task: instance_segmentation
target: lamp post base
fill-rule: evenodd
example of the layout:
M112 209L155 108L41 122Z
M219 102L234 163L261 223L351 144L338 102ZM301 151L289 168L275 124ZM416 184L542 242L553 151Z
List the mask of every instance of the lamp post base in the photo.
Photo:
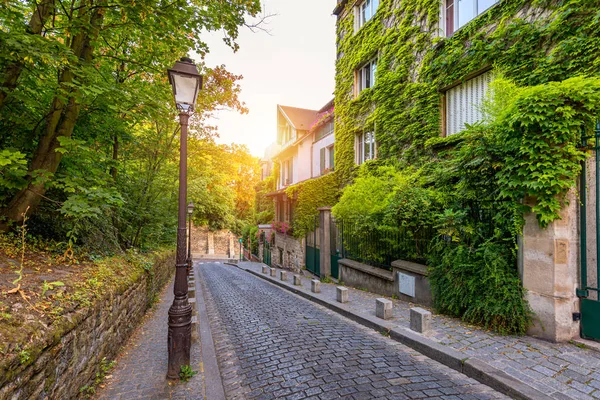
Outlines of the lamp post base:
M176 298L173 303L168 312L168 369L167 378L172 379L180 379L179 374L181 370L181 366L190 365L191 333L192 306L188 303L187 294L182 298Z

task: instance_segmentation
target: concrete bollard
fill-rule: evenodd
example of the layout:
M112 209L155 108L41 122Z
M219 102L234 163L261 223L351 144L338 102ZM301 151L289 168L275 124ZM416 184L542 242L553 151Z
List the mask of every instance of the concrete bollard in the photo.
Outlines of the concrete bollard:
M283 281L287 281L287 271L280 271L280 280Z
M315 279L313 280L311 280L311 291L314 293L319 293L321 292L320 285L320 281Z
M384 298L377 298L376 301L376 316L385 320L390 319L392 316L392 309L393 305L392 301L388 300Z
M337 288L336 286L336 293L337 301L341 303L347 303L349 299L349 292L347 288L338 286Z
M419 307L415 307L410 309L410 329L417 332L425 334L431 329L431 324L432 316L431 312Z
M262 266L262 272L263 274L267 274L268 272L268 267L266 266Z
M270 268L270 276L272 277L276 277L276 269L274 268Z
M294 275L293 277L294 285L299 286L303 285L302 284L301 277L298 275Z

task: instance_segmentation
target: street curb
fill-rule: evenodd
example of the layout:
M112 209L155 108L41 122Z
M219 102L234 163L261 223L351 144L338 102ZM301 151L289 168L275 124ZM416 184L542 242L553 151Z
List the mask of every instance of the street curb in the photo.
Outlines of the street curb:
M198 331L200 335L201 351L202 360L205 383L205 390L206 398L212 400L226 400L224 387L217 359L215 347L210 327L205 300L204 295L200 281L199 270L199 264L194 270L194 276L196 279L196 285L200 286L200 290L196 298L197 313L199 321L198 326Z
M250 273L260 278L325 307L342 315L362 325L380 332L388 332L391 339L401 343L436 361L449 367L514 399L523 400L552 400L553 398L530 386L512 377L503 371L475 358L469 358L457 351L425 337L417 333L401 327L396 327L392 324L371 316L363 316L355 313L343 304L315 297L309 293L297 289L285 283L236 264L224 263Z

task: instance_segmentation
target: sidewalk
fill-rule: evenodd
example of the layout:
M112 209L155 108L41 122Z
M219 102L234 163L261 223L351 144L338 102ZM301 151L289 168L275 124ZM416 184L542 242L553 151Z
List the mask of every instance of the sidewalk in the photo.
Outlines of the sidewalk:
M198 340L192 342L191 357L191 365L193 370L199 372L186 383L178 381L170 381L166 378L168 359L167 344L168 310L173 300L173 279L169 284L164 288L156 305L146 315L142 323L135 331L124 346L120 354L117 358L115 368L109 372L105 383L101 384L96 396L97 400L140 399L205 399L204 376L202 369L200 344ZM197 325L193 325L191 329L197 329Z
M594 350L578 347L573 344L556 344L529 337L502 336L470 326L457 319L440 315L433 316L431 333L427 337L409 330L409 311L412 304L394 299L393 319L385 321L375 317L375 299L383 296L355 289L349 287L349 304L336 303L336 284L321 283L321 293L317 294L310 291L310 277L302 276L302 286L294 286L292 274L288 272L288 282L279 281L279 268L275 278L262 274L262 263L250 262L239 262L239 267L301 295L373 328L391 330L392 337L432 358L460 371L515 398L594 399L600 398L600 353Z

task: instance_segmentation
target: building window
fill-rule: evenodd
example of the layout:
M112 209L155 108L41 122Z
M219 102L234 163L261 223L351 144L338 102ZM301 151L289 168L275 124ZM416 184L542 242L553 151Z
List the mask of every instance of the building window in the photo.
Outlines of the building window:
M488 71L448 90L445 95L445 109L446 137L460 132L466 129L466 124L473 124L483 119L483 115L481 107L493 76L492 71Z
M446 0L445 4L446 20L446 35L450 36L458 29L463 26L476 17L484 12L500 0Z
M318 141L334 132L334 122L333 117L331 120L323 124L318 130L315 138L315 142Z
M281 187L287 186L293 183L293 159L288 159L288 160L281 162L280 173L280 179Z
M363 25L369 21L375 14L379 5L379 0L365 0L360 3L355 9L356 30L360 29Z
M356 72L356 83L355 87L357 88L356 95L358 95L362 91L366 89L370 88L374 86L376 81L377 61L376 60L372 60L358 70Z
M372 132L366 132L357 136L356 145L356 163L359 165L367 161L375 158L375 149L376 147L374 133Z

